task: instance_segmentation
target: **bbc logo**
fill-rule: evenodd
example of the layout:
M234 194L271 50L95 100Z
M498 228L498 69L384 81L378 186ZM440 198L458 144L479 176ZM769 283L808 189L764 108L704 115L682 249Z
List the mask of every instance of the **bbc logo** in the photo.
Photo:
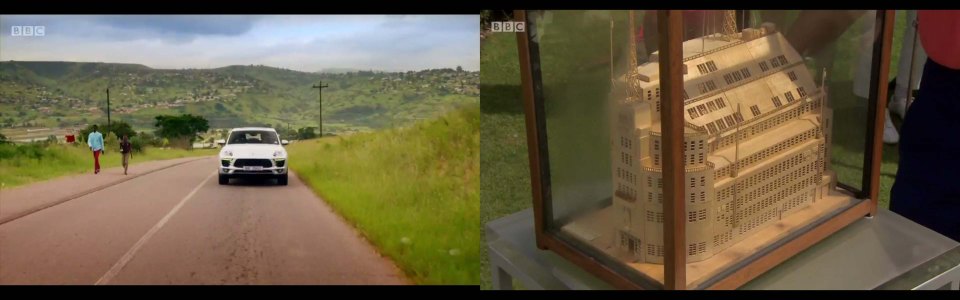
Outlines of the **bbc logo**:
M491 32L525 32L525 22L515 22L507 21L505 22L491 22Z
M11 26L11 36L21 36L34 37L45 36L45 26Z

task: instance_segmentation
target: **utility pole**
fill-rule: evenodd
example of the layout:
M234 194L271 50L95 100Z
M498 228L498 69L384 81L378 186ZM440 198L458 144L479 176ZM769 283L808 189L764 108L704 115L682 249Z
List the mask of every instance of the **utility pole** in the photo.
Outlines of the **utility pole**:
M108 127L108 129L111 123L110 118L110 103L109 92L109 88L106 89L107 103L107 111Z
M328 85L324 85L321 80L318 85L313 85L312 88L317 88L319 92L319 101L320 107L319 112L320 118L319 129L320 133L319 134L322 139L323 135L323 131L322 112L322 89L328 87Z

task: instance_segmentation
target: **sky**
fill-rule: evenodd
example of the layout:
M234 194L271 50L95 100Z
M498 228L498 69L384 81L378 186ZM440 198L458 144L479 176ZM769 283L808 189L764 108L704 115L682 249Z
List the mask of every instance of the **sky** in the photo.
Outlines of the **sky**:
M233 65L265 65L313 73L328 68L350 68L364 70L399 71L462 67L473 72L479 70L479 15L158 15L48 15L0 15L0 61L60 61L128 63L142 64L152 68L174 69L187 68L215 68ZM45 36L12 36L12 26L44 26Z

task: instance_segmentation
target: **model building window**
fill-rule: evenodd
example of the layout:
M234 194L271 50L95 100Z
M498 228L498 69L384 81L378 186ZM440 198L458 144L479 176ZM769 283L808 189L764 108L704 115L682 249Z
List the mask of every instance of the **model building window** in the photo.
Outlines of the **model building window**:
M718 130L714 123L713 124L712 122L707 124L708 132L712 134L713 133L718 131Z
M779 97L780 96L774 96L772 99L772 101L775 107L779 107L782 106L782 103Z
M703 104L701 104L696 107L698 111L699 111L701 115L705 115L708 113L709 113L705 105Z
M786 59L784 55L781 55L777 57L781 65L787 65L788 61Z
M723 98L718 98L714 100L714 101L720 109L721 108L725 108L726 106L726 105L722 99Z
M698 155L698 159L699 163L703 163L703 153L699 153Z
M709 71L712 72L717 70L718 69L714 63L713 61L709 61L706 63Z
M652 179L651 177L647 177L647 185L648 187L652 187ZM652 200L652 195L651 198Z
M690 108L687 110L689 114L691 119L695 119L700 116L699 115L696 110L695 108Z
M737 122L743 122L744 120L741 113L739 111L735 113L734 114L734 118L735 118Z
M717 106L712 102L711 102L706 103L706 104L710 112L717 110Z
M759 65L762 71L765 72L770 68L766 62L767 61L763 61L759 63Z
M740 71L743 76L743 78L749 78L751 75L748 69L746 68L744 68Z
M736 123L733 118L732 115L728 115L724 117L724 119L727 123L728 126L732 127L736 126Z
M725 82L729 85L733 83L733 79L731 74L727 73L729 74L724 74L724 78Z
M798 79L794 71L790 71L789 73L788 71L788 77L789 77L791 81L796 81Z
M654 154L654 163L655 165L659 165L659 154Z
M723 119L720 119L715 122L720 129L722 130L727 128L726 124L723 121Z
M684 89L683 92L683 98L684 100L688 100L689 98L687 93Z
M718 88L716 87L715 83L711 80L706 82L698 84L699 91L700 89L701 94L704 94L712 91Z
M742 80L742 76L740 72L736 72L736 71L732 73L731 73L734 79L734 81L738 81Z
M702 150L703 148L703 142L702 140L698 142L699 146L699 149Z
M755 117L761 114L761 113L757 105L753 105L752 107L751 105L751 110L753 114Z
M797 89L798 93L801 98L806 96L806 95L805 91L803 87L798 87Z
M771 60L770 58L771 65L774 67L779 67L780 65L780 63L778 59L776 58L772 58Z
M698 71L699 71L701 75L709 72L705 64L699 64L697 65Z
M655 140L654 143L654 151L659 151L660 149L659 144L659 140Z
M788 102L791 102L795 100L794 96L793 96L791 91L789 91L784 94Z

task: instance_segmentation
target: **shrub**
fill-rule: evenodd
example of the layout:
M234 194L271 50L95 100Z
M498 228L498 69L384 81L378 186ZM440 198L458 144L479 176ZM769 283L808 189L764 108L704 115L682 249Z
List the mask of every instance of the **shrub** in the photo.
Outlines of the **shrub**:
M142 153L144 150L145 146L147 143L143 137L139 135L131 138L130 137L131 148L133 152L138 153Z

